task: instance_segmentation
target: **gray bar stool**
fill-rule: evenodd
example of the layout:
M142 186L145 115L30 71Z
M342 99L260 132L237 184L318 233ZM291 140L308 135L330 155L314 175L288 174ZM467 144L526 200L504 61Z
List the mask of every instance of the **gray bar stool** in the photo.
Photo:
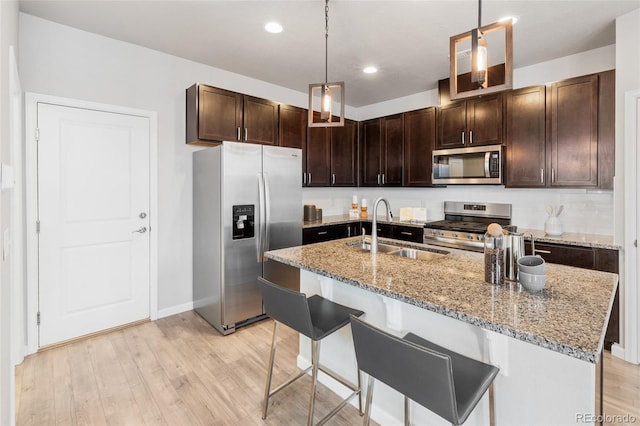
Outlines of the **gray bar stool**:
M374 378L383 382L404 395L404 424L409 425L409 398L455 425L460 425L465 421L485 393L489 388L490 404L490 425L494 423L492 386L499 369L488 364L464 356L435 344L411 333L399 338L374 327L352 316L351 323L357 361L360 369L369 375L365 410L364 425L369 425Z
M305 294L290 290L259 277L258 279L262 293L263 301L266 314L275 320L263 406L263 419L266 419L268 406L269 398L310 371L312 371L312 378L311 391L307 425L313 425L313 419L318 370L322 371L350 389L353 392L317 424L322 425L348 403L355 396L359 396L359 407L362 414L360 383L360 370L358 370L358 385L356 386L319 364L320 341L334 332L349 324L351 316L361 316L364 312L341 305L316 295L306 298ZM272 391L270 389L276 348L278 323L284 324L311 339L312 359L312 365L291 378Z

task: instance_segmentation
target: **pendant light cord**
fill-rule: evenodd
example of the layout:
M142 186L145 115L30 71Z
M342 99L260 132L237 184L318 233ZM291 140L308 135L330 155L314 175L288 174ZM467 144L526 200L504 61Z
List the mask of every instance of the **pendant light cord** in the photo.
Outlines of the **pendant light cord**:
M325 0L325 84L329 83L328 82L328 31L329 27L328 24L329 20L328 16L329 10L329 0Z
M481 24L481 6L482 0L478 0L478 27L477 27L479 32L480 32Z

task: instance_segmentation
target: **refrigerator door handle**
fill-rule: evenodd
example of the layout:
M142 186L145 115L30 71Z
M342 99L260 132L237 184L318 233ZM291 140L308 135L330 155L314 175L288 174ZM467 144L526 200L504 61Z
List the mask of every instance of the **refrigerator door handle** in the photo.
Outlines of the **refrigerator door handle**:
M265 222L265 207L264 198L265 200L263 174L261 173L257 173L258 180L259 200L258 199L259 209L259 225L258 229L256 243L257 241L257 259L258 263L262 263L263 259L263 241L262 241L264 234L263 230Z
M265 211L264 218L265 216L264 227L265 231L264 238L264 243L262 252L270 250L270 228L271 224L270 203L270 196L268 176L266 173L263 173L264 191Z

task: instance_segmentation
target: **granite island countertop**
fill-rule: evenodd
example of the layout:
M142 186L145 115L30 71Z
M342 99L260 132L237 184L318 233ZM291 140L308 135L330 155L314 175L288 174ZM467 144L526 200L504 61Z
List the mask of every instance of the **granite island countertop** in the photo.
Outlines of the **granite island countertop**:
M265 252L266 257L287 264L438 313L492 331L592 363L597 363L603 346L604 336L618 281L616 274L547 263L547 283L541 293L530 293L516 283L495 286L484 282L483 253L449 249L449 254L427 261L404 258L381 253L376 255L347 244L359 241L359 237L343 239ZM380 242L433 250L443 250L442 248L379 238Z

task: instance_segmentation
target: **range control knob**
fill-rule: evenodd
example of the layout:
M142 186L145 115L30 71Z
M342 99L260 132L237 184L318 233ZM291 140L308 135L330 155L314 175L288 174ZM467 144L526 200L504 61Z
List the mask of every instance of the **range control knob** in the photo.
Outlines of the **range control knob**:
M477 238L477 240L482 241L484 239L483 236L484 235L478 235Z
M467 239L471 239L470 240L474 239L474 235L472 234L468 234L467 237Z
M458 234L454 232L452 233L452 237L457 238L458 236Z

